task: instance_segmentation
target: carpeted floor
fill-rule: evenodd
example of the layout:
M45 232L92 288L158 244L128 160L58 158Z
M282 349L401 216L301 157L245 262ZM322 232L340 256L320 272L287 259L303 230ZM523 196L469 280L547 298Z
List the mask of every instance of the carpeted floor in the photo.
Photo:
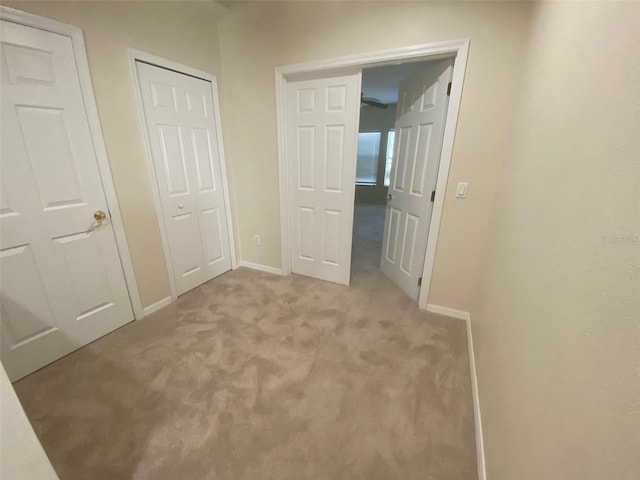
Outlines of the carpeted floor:
M230 272L179 298L177 302L142 320L130 324L17 382L14 386L41 441L62 480L182 479L275 480L397 479L469 480L477 478L473 419L465 328L461 321L422 312L378 271L382 206L357 205L352 286L348 288L295 275L284 277L243 269Z

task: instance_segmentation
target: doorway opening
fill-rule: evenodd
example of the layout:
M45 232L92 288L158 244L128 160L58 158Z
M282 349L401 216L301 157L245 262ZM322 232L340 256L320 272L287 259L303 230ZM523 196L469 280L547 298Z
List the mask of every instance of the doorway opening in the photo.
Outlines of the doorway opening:
M367 203L374 212L384 208L385 214L380 265L383 272L419 303L419 308L427 308L437 240L442 214L470 40L458 40L281 67L276 68L277 113L283 273L296 273L347 285L350 285L353 247L353 264L375 266L373 250L379 247L380 212L371 222L366 222L367 212L359 208L359 203ZM415 75L407 78L392 132L360 131L361 102L373 108L378 99L362 87L361 79L377 68L394 68L416 68ZM379 152L376 165L362 163L357 169L358 141L361 137L368 151L385 150L383 163ZM429 110L440 112L440 129L434 128L435 121L419 117ZM360 255L358 246L369 238L369 254ZM379 195L375 187L382 192L387 188L386 205L379 203ZM420 71L417 64L428 62L439 67ZM426 211L418 215L414 207L417 202L427 206ZM413 127L398 121L413 120ZM387 160L386 150L391 150L393 158ZM364 216L365 227L357 229ZM424 158L414 161L419 152ZM398 274L393 278L391 265Z
M352 279L357 282L360 276L374 273L376 267L411 298L417 300L422 277L444 129L452 67L451 59L436 60L378 67L363 70L355 184L354 229L352 248Z
M405 96L408 82L413 78L419 77L435 66L438 60L388 65L363 69L362 73L361 96L355 188L351 266L351 285L364 285L374 276L381 274L381 264L384 264L383 243L389 244L389 236L401 232L392 232L388 223L393 217L386 212L393 202L392 177L393 164L397 122L403 125L402 112L398 112L398 101L402 85ZM415 153L408 163L422 162L422 165L408 165L409 175L423 172L429 158L417 149L430 147L424 143L413 147ZM410 269L421 271L416 277L420 278L424 262L425 243L417 248L419 255L411 255L413 266L405 262ZM422 198L422 209L431 209L430 198ZM419 179L435 185L435 175L430 179ZM414 103L420 100L421 95L415 95ZM420 129L419 122L415 122L414 128ZM436 174L438 169L433 169L431 173ZM387 231L387 242L383 241ZM403 252L398 252L395 256L401 256ZM437 119L443 122L444 118Z

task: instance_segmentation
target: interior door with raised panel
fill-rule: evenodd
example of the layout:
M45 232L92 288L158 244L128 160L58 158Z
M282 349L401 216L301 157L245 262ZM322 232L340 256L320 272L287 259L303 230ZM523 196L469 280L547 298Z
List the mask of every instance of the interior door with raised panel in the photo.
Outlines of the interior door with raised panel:
M1 89L0 216L0 302L1 359L11 379L15 380L82 346L132 320L133 314L107 207L75 62L75 53L70 37L2 20L0 34Z
M219 143L215 121L211 82L141 62L136 62L145 118L168 244L173 275L178 295L182 294L231 269L230 239L223 186Z
M290 251L292 272L333 282L349 285L350 277L352 232L361 80L361 73L325 78L287 82L287 148L290 203L289 219L290 227Z
M448 99L448 87L453 69L451 60L442 60L415 74L401 83L399 90L395 128L394 161L392 165L388 192L380 270L412 298L417 300L419 292L419 281L423 269L433 204L432 197L436 182L440 159Z

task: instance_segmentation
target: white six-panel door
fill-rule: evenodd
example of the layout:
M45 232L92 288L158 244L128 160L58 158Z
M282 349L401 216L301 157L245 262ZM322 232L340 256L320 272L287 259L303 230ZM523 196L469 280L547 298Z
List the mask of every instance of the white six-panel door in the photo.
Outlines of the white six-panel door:
M132 320L133 314L109 216L75 63L75 53L70 37L2 20L1 25L1 70L0 243L0 316L2 361L11 379L15 380ZM105 212L105 220L96 223L93 216L96 211Z
M395 129L394 161L392 165L386 212L381 262L381 270L386 275L412 298L417 299L419 292L419 281L423 268L432 209L431 195L435 188L441 151L448 99L447 89L452 73L452 61L445 60L436 63L403 82L399 90Z
M230 243L216 125L214 115L211 82L141 62L136 62L145 116L164 221L177 293L181 294L231 269Z
M350 279L351 248L360 97L361 73L329 78L287 82L287 135L289 190L289 205L291 269L295 273L347 285Z

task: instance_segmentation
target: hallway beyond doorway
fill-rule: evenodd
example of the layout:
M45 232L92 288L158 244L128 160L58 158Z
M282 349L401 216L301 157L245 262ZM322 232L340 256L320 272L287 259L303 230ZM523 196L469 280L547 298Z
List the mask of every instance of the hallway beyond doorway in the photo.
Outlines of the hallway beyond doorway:
M351 278L353 286L359 286L366 275L376 272L380 274L380 263L385 216L385 205L374 203L356 202L354 206L354 218L351 262L352 272Z

